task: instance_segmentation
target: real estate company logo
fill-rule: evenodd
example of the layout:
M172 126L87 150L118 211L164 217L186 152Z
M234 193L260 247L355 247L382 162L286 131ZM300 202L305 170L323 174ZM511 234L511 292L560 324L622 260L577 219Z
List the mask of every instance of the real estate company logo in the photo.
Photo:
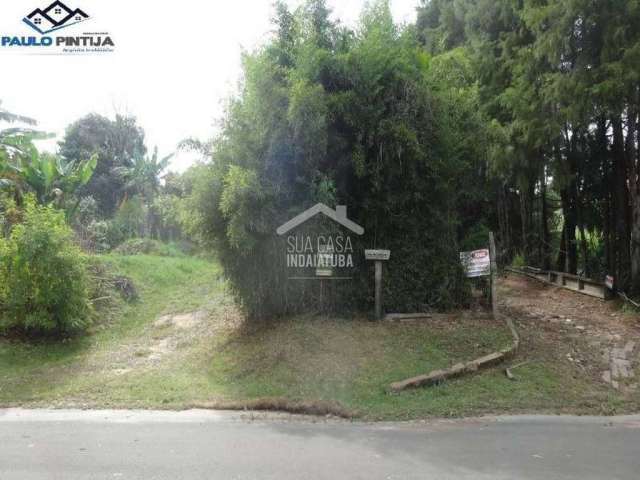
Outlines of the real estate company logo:
M354 267L353 255L354 247L350 236L342 233L333 234L323 233L312 235L308 234L294 235L288 234L286 244L286 268L305 272L311 269L315 269L315 275L301 275L289 277L294 280L310 280L321 279L346 280L352 277L344 276L344 272ZM334 210L322 203L318 203L280 226L276 231L279 237L289 233L317 215L322 214L332 220L340 226L357 235L364 235L364 228L347 218L347 206L340 205Z
M79 8L70 8L62 2L58 0L43 8L37 8L23 18L23 22L41 35L42 37L13 35L3 35L0 39L0 47L11 49L30 47L37 47L47 49L46 53L70 54L87 53L106 53L113 52L115 45L110 35L106 32L86 32L81 35L71 36L56 35L55 37L46 35L86 21L91 18L85 11ZM57 51L51 52L52 47Z
M56 1L43 10L39 8L34 9L30 14L23 18L24 22L41 34L46 34L56 30L62 29L89 19L91 17L79 8L72 10L60 1Z

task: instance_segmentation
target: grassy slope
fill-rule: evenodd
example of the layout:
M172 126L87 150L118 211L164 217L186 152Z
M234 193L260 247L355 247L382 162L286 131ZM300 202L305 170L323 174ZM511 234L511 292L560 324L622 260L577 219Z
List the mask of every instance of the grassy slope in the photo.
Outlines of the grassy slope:
M209 262L191 258L131 257L109 256L104 259L125 274L133 278L141 294L141 302L126 307L115 323L98 326L90 336L60 344L28 345L0 340L0 405L180 408L192 406L240 406L255 399L276 398L292 401L333 401L367 419L407 419L431 416L455 416L499 411L566 410L609 413L623 407L618 399L566 367L541 360L518 369L519 382L509 382L498 369L432 388L391 395L384 391L388 383L474 357L508 344L508 334L502 325L468 316L419 324L388 324L320 318L297 318L251 332L242 331L230 321L237 317L233 303L224 289L219 267ZM192 332L153 327L153 322L163 314L204 311L208 320ZM165 340L177 339L176 348L152 362L151 350Z
M96 325L91 335L62 342L27 343L17 341L9 342L0 340L0 403L9 404L62 402L66 399L95 399L102 403L108 404L110 400L109 379L105 379L99 361L101 357L111 361L111 354L131 339L141 335L147 325L162 313L189 311L200 307L222 289L217 267L206 261L190 258L105 256L105 262L132 278L142 299L134 304L125 305L117 320L109 323ZM136 387L131 385L132 397Z

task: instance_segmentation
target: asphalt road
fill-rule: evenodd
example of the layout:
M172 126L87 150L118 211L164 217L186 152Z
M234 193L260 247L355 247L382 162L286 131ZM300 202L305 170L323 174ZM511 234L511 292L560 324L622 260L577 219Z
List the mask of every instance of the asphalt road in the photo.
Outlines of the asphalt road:
M609 418L581 417L498 417L457 421L401 424L364 424L330 421L297 420L287 416L270 415L251 417L231 413L198 411L180 412L46 411L0 410L0 480L75 479L226 479L266 479L289 480L324 479L471 479L475 480L526 479L562 480L567 479L640 479L640 416Z

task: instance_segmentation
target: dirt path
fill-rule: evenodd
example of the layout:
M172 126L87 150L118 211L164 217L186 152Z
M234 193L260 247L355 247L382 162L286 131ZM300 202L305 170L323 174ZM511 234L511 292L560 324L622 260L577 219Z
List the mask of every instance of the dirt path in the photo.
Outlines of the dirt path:
M206 343L219 334L221 330L236 328L241 321L241 317L232 299L227 293L223 292L212 297L207 304L203 305L200 309L189 312L160 315L133 338L125 341L113 349L99 349L88 356L84 368L88 371L99 374L105 374L109 377L119 377L150 370L162 370L170 363L181 362L201 345Z
M638 392L638 379L640 360L640 316L623 312L619 303L612 301L606 302L560 288L549 286L517 274L509 274L499 282L499 298L501 304L515 319L522 334L524 350L537 348L542 340L553 346L547 353L558 360L572 363L581 371L597 381L606 383L624 394L632 395Z

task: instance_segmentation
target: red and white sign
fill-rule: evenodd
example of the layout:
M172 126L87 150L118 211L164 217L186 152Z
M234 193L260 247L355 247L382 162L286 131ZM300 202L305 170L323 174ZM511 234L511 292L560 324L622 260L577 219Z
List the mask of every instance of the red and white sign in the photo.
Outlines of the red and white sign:
M489 249L483 249L470 252L461 252L460 257L465 273L468 278L472 278L491 275L490 256Z
M614 277L610 275L607 275L605 278L605 286L610 289L613 290L614 286Z

